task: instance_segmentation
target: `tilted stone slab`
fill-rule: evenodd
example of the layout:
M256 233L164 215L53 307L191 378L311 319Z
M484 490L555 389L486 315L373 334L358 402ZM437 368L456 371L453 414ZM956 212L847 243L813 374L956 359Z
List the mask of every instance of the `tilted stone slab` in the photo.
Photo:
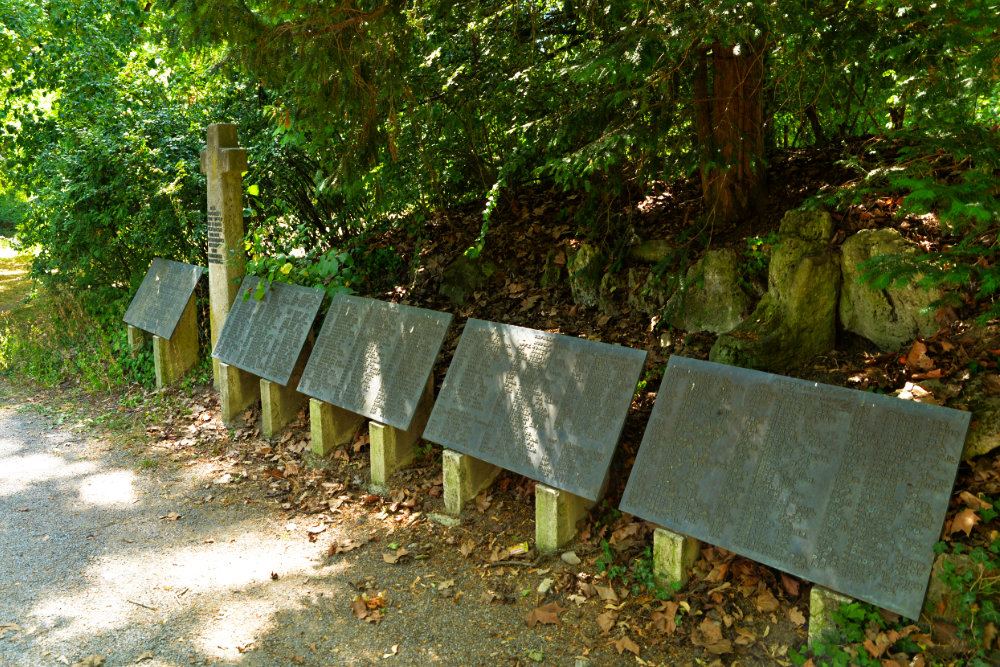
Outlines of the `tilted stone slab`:
M590 500L598 500L646 355L645 351L469 318L424 433L424 438Z
M170 340L205 269L198 266L155 257L123 318L123 322L166 339Z
M621 510L916 620L919 616L934 554L932 549L940 534L970 416L966 412L728 366L673 356L670 360L621 503Z
M321 329L298 387L299 392L404 431L409 429L451 320L451 314L359 297L340 294L335 297Z
M325 295L323 290L276 282L272 282L262 299L258 300L253 297L259 281L257 277L250 276L244 279L213 350L213 357L225 363L281 385L288 385L297 361Z

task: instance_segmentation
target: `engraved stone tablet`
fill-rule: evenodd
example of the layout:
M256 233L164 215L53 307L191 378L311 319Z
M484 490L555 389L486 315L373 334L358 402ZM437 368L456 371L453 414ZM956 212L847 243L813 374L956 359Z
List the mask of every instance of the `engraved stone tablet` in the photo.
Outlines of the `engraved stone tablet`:
M621 432L646 355L645 351L469 318L424 433L424 438L591 500L597 500Z
M155 257L123 318L124 322L165 339L170 339L204 270L202 267Z
M405 431L409 429L453 315L419 308L341 294L334 298L298 387L299 392Z
M966 412L676 356L671 357L621 503L621 510L914 619L919 616L930 573L934 545L939 537L971 414Z
M284 386L288 384L301 351L325 295L323 290L275 282L271 283L270 288L261 300L254 299L253 294L259 282L258 277L248 276L244 280L223 327L213 351L213 358ZM249 293L249 298L243 299Z

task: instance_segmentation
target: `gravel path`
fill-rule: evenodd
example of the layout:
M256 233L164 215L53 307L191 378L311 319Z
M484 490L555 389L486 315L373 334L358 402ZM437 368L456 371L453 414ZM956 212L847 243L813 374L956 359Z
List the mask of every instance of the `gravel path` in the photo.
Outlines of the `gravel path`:
M318 524L315 515L284 515L260 483L227 475L203 460L158 463L87 436L87 427L62 427L28 409L0 406L0 666L71 665L92 655L105 657L105 665L178 666L196 664L285 665L369 664L387 662L404 665L637 664L598 639L594 619L604 605L596 600L574 603L535 591L544 578L571 580L578 574L556 556L543 558L535 567L474 567L461 551L464 526L447 529L423 518L394 528L390 519L373 512ZM525 626L525 616L537 606L556 599L566 608L559 625ZM376 624L356 617L351 606L361 594L386 603ZM384 560L395 540L412 554L394 565ZM533 529L530 508L515 508L527 537ZM331 544L361 545L331 556ZM653 664L682 664L661 653Z

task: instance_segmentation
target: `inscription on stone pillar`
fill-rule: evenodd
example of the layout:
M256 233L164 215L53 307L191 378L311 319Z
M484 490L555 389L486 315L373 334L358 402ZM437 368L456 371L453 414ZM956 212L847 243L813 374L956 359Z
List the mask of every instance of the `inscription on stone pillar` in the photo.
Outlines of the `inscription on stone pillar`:
M223 249L225 244L223 232L222 213L216 207L212 206L208 208L207 217L207 248L208 260L210 264L222 264L225 260Z
M202 172L206 174L207 192L207 252L209 264L210 326L212 346L216 344L239 286L239 280L244 274L243 254L241 244L244 233L242 191L242 173L248 169L246 150L239 148L236 125L231 124L212 124L207 127L207 144L200 154ZM213 364L216 386L219 381L217 365Z
M213 351L213 357L222 362L284 386L288 385L300 354L325 295L323 290L275 282L260 301L252 297L260 279L252 275L243 280L240 293L233 306ZM248 293L250 297L244 300L243 295Z
M334 298L311 354L298 388L302 393L404 431L409 429L451 320L451 314L342 294Z
M165 339L170 339L204 271L202 267L155 257L123 318L126 323Z
M670 360L621 503L621 510L914 619L919 616L933 558L970 418L966 412L675 356Z
M469 318L424 434L424 438L591 500L597 500L621 432L646 355L645 351Z

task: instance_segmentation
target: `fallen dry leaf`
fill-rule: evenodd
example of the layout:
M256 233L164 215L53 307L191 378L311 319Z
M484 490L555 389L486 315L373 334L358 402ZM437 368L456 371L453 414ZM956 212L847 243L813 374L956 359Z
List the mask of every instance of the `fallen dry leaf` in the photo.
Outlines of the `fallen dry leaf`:
M105 657L99 655L93 654L74 664L71 667L101 667L104 663Z
M387 563L392 564L396 564L404 557L409 555L409 551L404 548L399 548L394 554L386 553L382 553L383 560Z
M800 584L799 580L785 573L781 573L781 580L783 588L790 596L795 597L799 596Z
M627 636L624 636L616 641L615 646L619 654L620 654L627 650L637 656L639 655L639 646Z
M728 653L732 652L732 645L731 641L723 637L721 625L706 617L699 626L692 630L691 635L691 642L697 646L700 646L717 655Z
M906 358L906 364L912 370L929 371L934 368L934 363L932 359L926 355L927 347L923 342L916 340L911 347Z
M984 509L992 509L994 505L974 495L968 491L962 491L959 496L961 500L967 507L975 510Z
M618 618L618 614L612 611L605 611L597 616L596 619L598 625L603 633L606 633L613 628Z
M961 530L967 536L969 536L973 528L981 520L976 511L970 508L966 508L959 513L953 518L948 531L949 536Z
M525 621L529 628L534 628L536 624L540 623L545 624L553 624L562 625L558 614L566 609L561 607L555 602L540 606L533 610L526 616Z
M159 517L161 520L172 521L178 521L183 516L175 512L171 512L163 516Z
M793 608L789 610L788 618L797 626L801 626L805 623L806 619L803 613L797 608Z
M612 586L594 586L595 589L601 600L611 602L617 602L619 599Z
M779 602L768 588L762 588L754 600L754 602L758 610L763 613L768 613L776 611L779 607Z
M659 630L668 634L673 634L676 630L676 615L680 606L677 602L669 601L664 603L664 609L661 611L653 612L651 616L655 627Z

